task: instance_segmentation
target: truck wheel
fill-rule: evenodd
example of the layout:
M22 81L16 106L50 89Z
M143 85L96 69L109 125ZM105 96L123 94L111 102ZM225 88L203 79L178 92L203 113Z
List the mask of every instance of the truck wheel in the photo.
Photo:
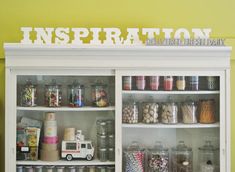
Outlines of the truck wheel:
M88 154L86 158L88 161L92 160L93 156L90 154Z
M73 159L72 155L70 154L69 153L66 157L67 160L70 161Z

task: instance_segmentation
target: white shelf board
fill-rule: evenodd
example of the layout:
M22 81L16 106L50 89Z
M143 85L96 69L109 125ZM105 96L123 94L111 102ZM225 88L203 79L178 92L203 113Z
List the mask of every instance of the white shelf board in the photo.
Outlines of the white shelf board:
M74 111L72 112L81 111L114 111L115 109L115 107L114 106L104 107L90 107L90 106L75 108L77 107L45 107L41 106L31 107L22 107L18 106L17 109L17 110L26 111Z
M160 91L156 90L158 91L154 91L144 90L145 91L138 90L134 90L126 91L128 90L123 90L122 93L125 94L167 94L165 95L172 94L218 94L221 92L217 90L215 91L209 91L205 90L195 91Z
M198 124L200 123L194 124L185 124L181 123L175 124L145 124L141 123L135 124L122 124L122 128L147 128L145 129L152 128L218 128L220 125L218 121L217 123L209 124Z
M16 164L19 165L47 165L64 166L70 166L83 165L87 166L88 165L115 165L115 162L113 161L109 161L103 162L99 161L101 160L95 159L91 161L83 160L75 160L69 161L65 160L53 161L39 161L41 160L35 161L16 161Z

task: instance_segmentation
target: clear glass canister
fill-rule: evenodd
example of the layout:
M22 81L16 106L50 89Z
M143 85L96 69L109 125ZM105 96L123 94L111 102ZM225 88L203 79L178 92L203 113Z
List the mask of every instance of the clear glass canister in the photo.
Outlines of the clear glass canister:
M84 85L82 85L78 83L76 82L78 81L74 81L72 85L68 85L68 105L71 107L81 107L85 106L84 97L85 90Z
M86 172L86 166L77 166L76 169L77 167L77 171L75 172Z
M115 167L113 166L108 166L107 168L107 172L115 172Z
M95 166L87 166L87 172L95 172L96 170Z
M186 146L184 142L183 141L179 141L179 144L174 148L172 148L172 161L171 159L172 164L171 169L172 167L172 172L193 172L193 155L192 148Z
M108 156L108 160L111 161L115 161L115 152L114 148L109 148Z
M56 172L65 172L65 167L63 166L56 166Z
M16 172L23 172L23 166L17 166L16 168Z
M196 91L200 90L199 89L199 76L190 76L189 79L189 90Z
M158 123L159 121L159 116L158 112L159 108L159 104L157 103L143 103L142 110L143 119L143 123Z
M24 172L34 172L34 170L32 166L24 166Z
M150 90L158 90L159 86L159 78L161 77L157 76L149 76L149 86Z
M114 135L109 135L108 138L108 145L110 148L114 148L115 146L115 139Z
M67 171L70 172L76 172L76 167L74 166L69 166L68 168L67 166Z
M112 119L106 121L107 125L107 134L110 135L111 135L115 133L115 127L114 120L110 120Z
M197 103L189 99L186 102L182 103L181 107L182 115L183 123L189 124L192 123L197 123Z
M185 76L177 76L176 87L178 90L185 90L186 85Z
M96 107L105 107L109 105L108 98L108 94L107 85L100 82L98 82L93 85L92 86L92 105Z
M123 76L123 90L132 90L133 88L132 89L133 85L133 77L131 76Z
M211 144L211 141L206 141L205 145L199 148L198 163L199 164L198 171L201 172L215 172L219 171L219 164L218 166L219 158L219 149L215 147Z
M104 166L97 166L97 172L106 172L106 167Z
M98 141L97 139L97 144L99 148L107 148L108 144L107 138L108 139L106 135L97 135Z
M57 85L55 80L54 79L50 85L46 85L45 88L45 105L49 107L57 107L61 106L62 100L62 94L61 85Z
M108 133L108 126L106 121L104 120L97 120L96 124L97 126L97 133L100 135L107 135Z
M144 76L138 76L134 77L136 78L136 89L139 90L145 90L146 84L146 77Z
M199 104L200 104L199 121L200 123L211 124L209 123L214 123L216 122L215 115L215 100L213 99L203 99L205 100L200 100Z
M164 148L161 142L156 142L156 144L153 148L148 150L148 163L147 161L148 168L148 172L168 172L169 170L169 152L167 148Z
M161 119L162 123L167 124L174 124L178 123L178 106L175 102L174 103L170 97L168 101L168 102L162 104L161 115Z
M108 153L106 148L100 148L99 151L99 160L102 162L104 162L108 160Z
M46 166L46 168L45 172L54 172L55 167L53 166Z
M124 151L124 163L123 161L124 167L124 172L144 172L145 170L145 158L146 154L145 150L141 147L140 146L138 142L132 142L130 146Z
M23 87L21 91L21 106L28 107L38 106L37 105L37 86L33 84L32 83L30 80L27 80L25 85Z
M137 103L133 101L129 101L131 102L127 102L123 104L122 113L122 122L125 123L138 123L139 116L139 112Z
M164 76L164 90L167 91L171 91L173 88L173 76Z
M34 168L34 172L43 172L43 166L35 166ZM63 172L63 171L62 170L62 172Z
M213 76L207 76L207 89L210 90L214 90L218 89L219 85L218 87L218 82L217 77Z

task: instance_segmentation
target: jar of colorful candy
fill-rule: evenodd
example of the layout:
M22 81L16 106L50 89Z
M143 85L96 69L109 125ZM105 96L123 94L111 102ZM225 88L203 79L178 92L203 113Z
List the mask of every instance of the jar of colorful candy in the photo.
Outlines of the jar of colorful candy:
M25 85L23 87L21 91L21 106L28 107L38 106L37 105L37 86L33 84L32 83L30 80L27 80Z
M100 82L98 82L92 85L92 105L98 107L105 107L109 105L108 98L108 96L107 85Z
M72 107L83 107L85 105L84 100L84 92L85 94L84 86L80 84L76 81L74 81L72 85L68 85L68 98L69 106Z
M45 105L49 107L57 107L61 106L62 100L62 94L61 85L57 85L55 80L52 80L52 83L50 85L46 85L45 88Z

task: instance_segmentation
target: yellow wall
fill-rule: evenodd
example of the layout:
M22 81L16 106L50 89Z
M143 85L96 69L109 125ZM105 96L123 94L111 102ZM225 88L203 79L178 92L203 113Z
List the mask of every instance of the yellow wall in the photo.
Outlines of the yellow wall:
M3 46L3 42L19 42L22 35L19 28L23 26L44 27L55 27L59 26L68 27L119 27L123 29L127 27L171 27L175 28L184 27L190 29L193 27L198 27L202 28L207 27L212 28L212 37L218 37L227 38L227 43L235 48L235 23L234 21L235 15L234 11L235 7L235 0L115 0L41 0L0 0L0 58L4 58ZM4 165L3 145L4 141L3 137L4 131L4 59L0 59L0 80L2 84L0 84L0 156L0 171L4 171L3 163ZM235 54L233 53L231 64L232 65L231 76L232 88L235 86ZM233 124L232 129L232 145L235 145L235 127ZM232 146L232 161L235 161L235 146ZM235 102L235 90L232 89L232 106ZM231 114L235 114L235 106L233 106ZM232 167L232 171L235 171L235 165L233 162ZM235 117L232 116L232 123L235 123Z

